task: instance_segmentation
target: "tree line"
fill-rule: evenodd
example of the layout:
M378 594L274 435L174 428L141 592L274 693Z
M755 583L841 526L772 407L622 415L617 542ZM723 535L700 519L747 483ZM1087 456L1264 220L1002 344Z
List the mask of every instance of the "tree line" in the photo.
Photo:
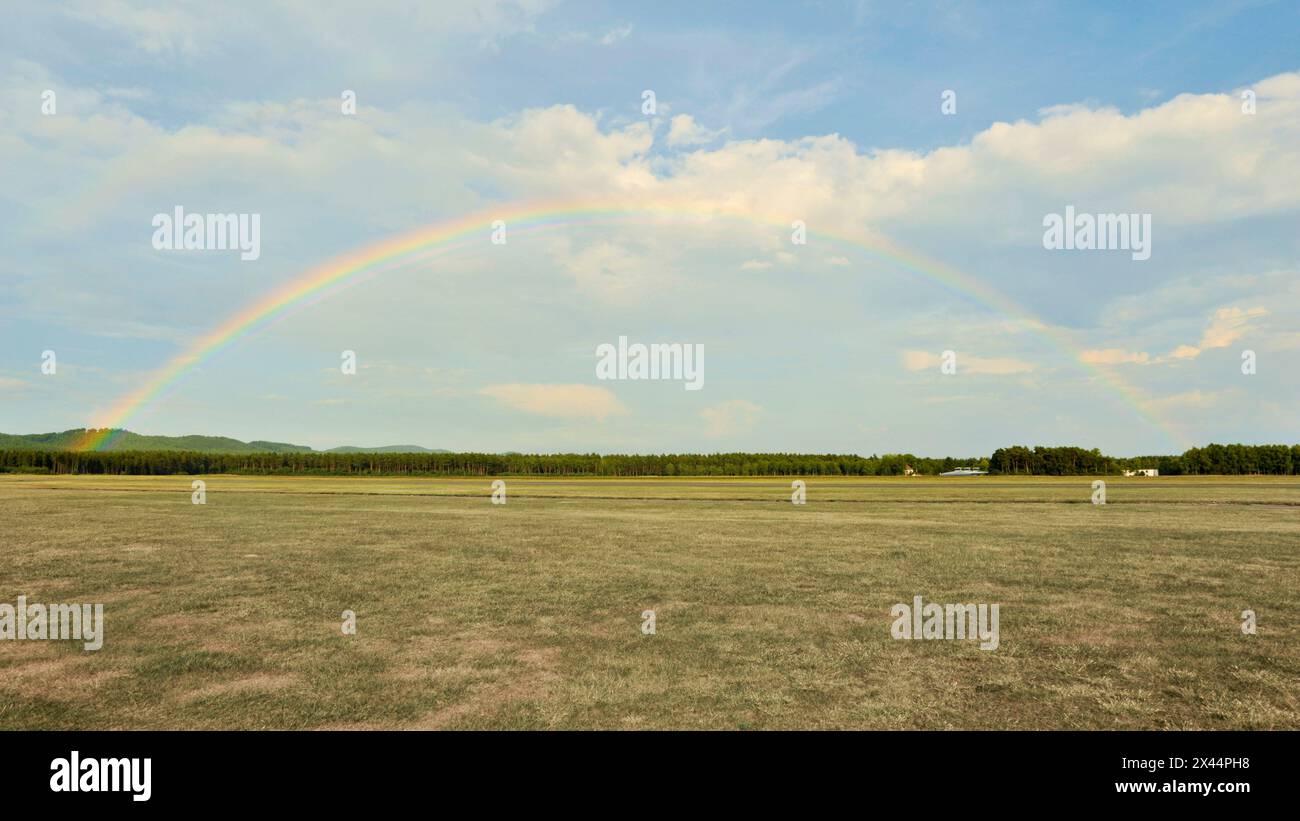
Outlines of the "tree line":
M1034 447L1016 446L996 450L989 459L990 473L1038 475L1099 475L1118 474L1125 470L1155 468L1162 475L1300 475L1300 445L1275 445L1211 444L1201 448L1192 448L1179 455L1168 455L1133 457L1108 457L1096 449L1087 450L1076 447Z
M1175 456L1115 457L1077 447L1010 447L997 449L990 457L948 458L917 457L911 454L860 455L760 453L675 454L645 455L433 453L324 453L320 452L222 453L187 451L87 451L24 449L0 449L0 472L129 475L211 474L304 475L438 475L461 476L518 475L557 476L888 476L908 474L933 475L962 466L977 467L992 474L1053 475L1113 475L1127 469L1157 468L1161 474L1288 475L1300 474L1300 445L1210 445Z
M165 475L172 474L407 475L485 476L490 475L589 476L756 476L814 475L847 476L903 475L909 468L916 472L934 474L960 464L987 464L987 459L977 457L965 460L920 458L906 454L878 456L732 453L643 455L434 453L322 453L318 452L228 453L177 451L85 451L16 449L0 451L0 471L69 474Z

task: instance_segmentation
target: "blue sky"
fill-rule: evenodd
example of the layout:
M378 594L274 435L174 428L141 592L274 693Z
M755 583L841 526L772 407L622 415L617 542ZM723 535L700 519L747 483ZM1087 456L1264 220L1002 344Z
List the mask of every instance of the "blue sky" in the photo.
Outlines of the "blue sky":
M394 3L381 15L365 4L229 4L104 2L9 10L0 40L0 243L0 431L33 433L104 422L116 402L241 308L336 256L421 226L531 200L668 202L684 211L739 206L756 221L643 220L552 229L398 268L309 307L207 360L126 424L141 433L210 433L317 445L407 443L459 449L638 451L780 450L974 455L1009 443L1079 444L1116 453L1170 452L1210 441L1296 442L1300 241L1300 3L989 3L619 4L478 0L456 4ZM618 338L705 345L706 388L688 393L677 383L596 380L594 348ZM172 252L151 248L151 217L178 204L195 213L260 213L263 254L250 263L224 251ZM1046 251L1041 220L1070 206L1087 213L1151 214L1152 258L1135 262L1125 250ZM825 232L900 248L974 281L993 301L939 285L923 271L828 241ZM783 223L807 221L810 243L793 246ZM357 351L358 374L339 373L340 350ZM341 90L357 92L357 115L340 113ZM58 373L41 374L42 351L57 352ZM940 372L942 351L956 351L957 373ZM642 113L644 89L656 91L657 113ZM955 91L956 114L941 112L941 93ZM56 112L42 113L44 90L56 91ZM1243 351L1255 354L1256 373L1241 373ZM1256 94L1256 113L1242 111L1245 90Z

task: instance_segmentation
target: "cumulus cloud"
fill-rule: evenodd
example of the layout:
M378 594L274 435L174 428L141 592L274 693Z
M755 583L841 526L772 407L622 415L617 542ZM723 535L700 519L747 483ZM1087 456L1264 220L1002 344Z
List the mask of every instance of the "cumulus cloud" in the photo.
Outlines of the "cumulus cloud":
M1099 201L1122 204L1125 210L1153 212L1159 229L1268 213L1300 206L1300 134L1300 74L1286 74L1258 82L1259 114L1244 117L1233 94L1185 94L1136 114L1074 106L1036 122L994 123L966 144L927 151L865 150L839 135L732 141L709 149L700 143L713 135L684 113L671 118L667 141L682 150L668 157L652 157L653 127L642 121L613 127L569 104L526 110L490 124L429 116L417 108L393 113L368 105L366 117L343 123L337 115L337 101L263 105L234 121L231 106L214 112L212 125L194 124L173 133L126 114L105 134L97 111L36 125L43 140L59 129L61 157L78 153L69 141L97 140L119 168L78 168L80 181L120 175L122 188L143 178L173 181L181 170L227 180L290 175L300 187L316 186L321 178L358 179L357 194L386 196L386 210L419 209L431 184L452 192L489 183L502 200L570 198L676 203L702 211L714 207L787 222L796 213L815 235L819 227L865 239L900 226L942 226L945 231L1027 248L1039 246L1042 214L1062 208L1066 197L1082 210ZM101 208L117 205L105 196Z
M714 141L724 133L725 129L711 131L698 124L690 114L679 114L671 118L669 131L665 141L671 147L677 147L704 144Z
M518 193L541 197L570 196L579 189L591 198L688 204L693 208L739 211L787 223L793 214L806 221L813 235L820 229L869 240L901 227L944 231L946 237L988 245L1041 248L1041 217L1071 204L1082 210L1122 207L1125 212L1150 212L1162 237L1174 228L1276 213L1300 207L1300 189L1289 182L1300 177L1300 74L1283 74L1255 84L1261 101L1256 116L1242 116L1238 97L1231 93L1184 94L1134 114L1080 105L1051 110L1042 120L993 123L965 144L926 151L865 149L835 134L788 139L732 140L717 146L706 145L707 132L687 113L672 117L666 142L683 150L666 157L652 157L653 132L646 123L603 128L598 118L566 105L528 111L499 123L482 153L482 168Z

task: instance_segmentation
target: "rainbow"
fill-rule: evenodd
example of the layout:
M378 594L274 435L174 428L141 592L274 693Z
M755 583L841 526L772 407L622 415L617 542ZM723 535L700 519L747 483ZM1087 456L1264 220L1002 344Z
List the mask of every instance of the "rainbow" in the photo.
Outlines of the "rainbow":
M706 221L729 220L774 227L788 238L792 221L725 203L708 204L663 201L513 204L428 226L344 254L308 271L279 288L254 301L198 339L149 378L139 388L120 398L106 413L100 426L85 431L77 449L100 450L108 446L137 414L154 403L187 373L242 339L358 283L389 271L478 243L486 245L495 221L504 221L509 236L575 225L600 224L630 220L671 221L691 218ZM1008 318L1048 341L1082 368L1112 388L1138 416L1178 445L1181 438L1154 416L1141 396L1115 374L1085 361L1073 343L1063 332L1037 319L1006 296L962 271L899 247L876 235L864 240L821 229L808 231L809 241L824 240L917 274L951 293Z

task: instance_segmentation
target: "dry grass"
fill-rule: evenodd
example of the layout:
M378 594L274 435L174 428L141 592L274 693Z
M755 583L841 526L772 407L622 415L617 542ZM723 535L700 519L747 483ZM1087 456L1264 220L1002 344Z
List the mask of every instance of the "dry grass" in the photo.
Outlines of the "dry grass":
M78 642L0 641L0 728L316 728L320 727L701 728L999 728L1300 728L1300 482L1284 479L1108 480L1110 505L1090 505L1089 479L809 479L807 506L789 504L789 481L772 479L508 480L509 504L489 504L489 479L208 478L208 505L190 505L189 477L0 477L0 601L103 602L107 629L103 650L85 653ZM1001 648L985 653L973 642L893 641L889 607L915 595L930 601L1001 603ZM1242 636L1238 616L1246 608L1258 612L1259 635ZM656 610L658 634L642 635L640 612ZM341 612L358 613L357 635L341 634Z

